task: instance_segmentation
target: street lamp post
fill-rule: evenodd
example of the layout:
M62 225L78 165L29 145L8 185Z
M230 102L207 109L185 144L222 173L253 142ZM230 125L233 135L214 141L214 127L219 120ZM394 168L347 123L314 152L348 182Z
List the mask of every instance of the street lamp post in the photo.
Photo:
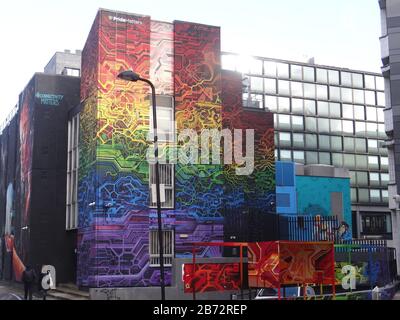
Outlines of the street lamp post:
M160 267L161 296L161 298L164 302L165 299L165 282L164 271L163 236L162 231L161 208L161 199L159 171L159 162L158 158L159 154L158 143L157 124L156 95L155 88L153 84L150 80L142 78L137 74L130 70L127 71L124 71L119 74L118 78L128 81L135 82L141 81L147 83L151 87L152 95L152 102L153 122L154 144L155 167L156 183L156 200L157 206L158 228L159 251Z

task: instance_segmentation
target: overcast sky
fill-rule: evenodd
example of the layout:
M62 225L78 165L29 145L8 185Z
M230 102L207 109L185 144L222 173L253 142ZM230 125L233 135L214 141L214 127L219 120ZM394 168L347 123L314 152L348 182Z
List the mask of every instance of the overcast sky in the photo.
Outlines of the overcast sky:
M166 21L182 20L222 26L222 50L244 54L295 60L300 60L306 57L316 57L316 63L376 72L380 72L381 65L379 40L380 32L380 17L378 0L204 0L41 0L15 0L2 3L0 14L0 36L1 41L0 58L1 63L0 92L0 121L2 122L12 107L16 104L18 95L35 72L41 72L54 53L66 49L82 49L98 7L149 15L154 19Z

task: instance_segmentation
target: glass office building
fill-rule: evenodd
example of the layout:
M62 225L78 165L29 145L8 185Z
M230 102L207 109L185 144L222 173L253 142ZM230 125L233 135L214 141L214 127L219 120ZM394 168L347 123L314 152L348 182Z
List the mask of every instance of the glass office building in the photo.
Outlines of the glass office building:
M244 58L236 54L224 53L222 57L222 69L237 71L242 73L244 86L243 103L245 107L269 110L275 114L275 126L276 160L285 161L293 161L304 164L324 164L350 169L354 235L358 237L390 239L392 235L391 216L388 207L388 190L389 176L388 151L385 145L386 136L384 121L385 96L384 89L384 79L380 74L319 65L265 58Z

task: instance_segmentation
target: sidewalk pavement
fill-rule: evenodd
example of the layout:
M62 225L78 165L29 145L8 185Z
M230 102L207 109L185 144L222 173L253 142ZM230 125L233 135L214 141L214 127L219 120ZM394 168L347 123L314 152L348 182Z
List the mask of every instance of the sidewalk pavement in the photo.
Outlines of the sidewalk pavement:
M1 280L0 283L0 300L24 300L24 291L23 284L12 281L5 281ZM34 288L33 295L33 300L43 300L43 296L38 292L36 288ZM56 300L56 299L49 297L45 298L48 300Z

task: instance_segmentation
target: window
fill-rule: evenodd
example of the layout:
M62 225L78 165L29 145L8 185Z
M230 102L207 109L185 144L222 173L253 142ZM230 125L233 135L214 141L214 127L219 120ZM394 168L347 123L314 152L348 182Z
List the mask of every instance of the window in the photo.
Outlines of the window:
M331 133L337 134L341 134L342 132L342 121L340 120L330 120L330 129Z
M355 148L355 145L354 138L346 137L344 139L344 151L350 152L354 152Z
M280 160L283 161L292 161L292 157L291 152L290 150L281 150L280 153Z
M317 147L317 135L313 134L306 134L306 148L311 149L316 149Z
M299 97L303 97L303 84L299 82L291 82L291 85L292 95L295 96Z
M363 76L362 74L354 73L352 74L353 86L354 87L359 88L363 88Z
M344 154L344 167L345 167L349 169L355 169L356 164L355 161L355 155L349 154Z
M366 133L366 126L364 122L357 122L355 123L356 135L358 136L362 136L364 137Z
M265 98L265 107L269 109L272 112L276 112L278 108L277 99L278 98L274 96L270 96L266 95Z
M330 150L330 137L331 136L321 135L319 137L319 149L324 150Z
M317 99L326 100L328 100L328 87L325 85L317 85Z
M352 78L350 73L346 72L341 72L341 83L343 86L352 87Z
M171 96L167 96L157 95L157 123L158 129L157 129L159 137L159 141L174 141L175 137L174 117L173 100ZM153 125L152 127L153 119L153 115L150 111L150 124L149 140L152 141L153 139Z
M359 104L364 104L365 102L364 91L362 90L353 90L354 103Z
M384 91L385 90L384 79L383 77L376 77L376 89L382 91Z
M382 108L377 108L377 116L378 122L384 123L384 109Z
M387 187L390 181L390 177L389 174L383 173L381 175L381 182L382 186Z
M175 255L174 251L175 247L175 238L173 230L163 230L163 251L164 267L172 267L173 259ZM159 257L160 251L159 240L159 236L158 230L153 230L151 229L149 233L149 243L150 267L160 267L160 261Z
M262 75L263 73L263 64L262 60L252 58L249 62L250 69L250 73L253 74L258 75Z
M348 134L354 135L352 134L354 134L354 130L353 123L352 121L344 121L346 120L342 121L343 129L343 133Z
M368 157L368 161L369 167L370 169L379 170L379 160L377 156L370 156Z
M362 226L362 230L361 235L373 235L386 236L387 239L391 239L392 229L391 215L383 213L382 214L374 213L361 213Z
M354 116L356 120L365 120L365 111L364 106L361 106L358 105L354 106Z
M388 203L389 197L389 195L388 190L382 190L382 202Z
M341 88L341 97L343 101L343 102L348 103L352 103L353 101L353 90L348 88Z
M251 77L251 90L254 91L258 91L262 92L264 91L264 87L263 82L264 79L260 77Z
M380 185L380 177L379 173L370 173L370 186L377 187L381 186Z
M299 116L292 116L292 128L293 130L297 130L304 131L304 122L303 117Z
M347 104L343 104L342 106L343 114L343 118L352 119L354 119L354 110L353 105Z
M360 187L367 187L368 185L368 173L366 172L357 172L356 177L357 175L357 185Z
M351 188L351 202L353 202L353 203L358 201L357 198L357 189L353 188Z
M289 115L285 115L279 114L278 117L279 124L279 128L286 129L291 129L290 122L290 117Z
M293 147L296 148L304 148L304 135L300 133L294 133L293 136Z
M371 105L376 105L376 103L375 92L373 91L365 91L365 103Z
M381 157L381 170L387 170L389 165L389 161L388 157Z
M295 65L291 65L291 79L296 80L303 80L303 70L302 66Z
M368 169L368 165L367 156L363 155L356 155L356 165L357 169L367 170Z
M367 126L367 133L369 137L377 137L378 135L378 125L375 123L367 123L366 128Z
M304 164L305 162L305 156L303 151L294 151L293 154L294 162Z
M367 89L371 89L375 90L376 86L375 88L375 77L370 75L365 75L365 86Z
M283 147L291 147L291 134L289 133L284 132L280 132L279 134L279 138L280 146Z
M279 80L278 83L278 91L280 95L290 95L290 85L289 81L281 80Z
M377 190L374 189L370 190L370 196L371 202L381 202L381 199L380 190Z
M312 132L316 132L317 130L317 120L316 118L306 117L305 119L306 129L307 131Z
M318 115L320 116L329 117L329 104L328 102L324 102L318 101Z
M318 153L316 152L306 152L306 164L318 164Z
M77 77L80 77L80 69L71 68L67 68L67 67L62 71L62 75Z
M366 108L367 120L370 121L377 121L377 109L374 107L368 107Z
M358 194L359 202L366 203L370 202L369 201L369 189L358 189Z
M79 114L78 114L68 121L68 137L67 176L66 209L66 230L78 229L78 180L79 158Z
M368 142L368 152L370 153L374 153L378 152L378 140L369 139Z
M339 72L335 70L329 70L328 72L329 84L332 85L339 85Z
M289 77L289 65L284 63L277 63L277 65L278 77L281 78L288 79Z
M314 68L310 67L303 67L304 79L303 77L304 81L312 82L315 82L315 77Z
M361 153L366 153L367 151L366 143L366 139L358 138L355 139L356 152Z
M278 108L279 112L284 112L289 113L290 111L290 98L280 97L278 99Z
M266 76L275 77L277 76L277 66L275 62L271 61L264 61L264 73Z
M350 173L350 183L351 187L353 187L357 186L357 183L356 172L352 171L348 172Z
M343 167L343 155L339 153L332 153L332 165L339 168Z
M334 151L342 151L343 147L342 142L342 138L337 136L331 136L331 149Z
M386 102L385 93L379 92L377 92L377 105L382 106L386 106Z
M316 88L315 84L311 84L305 83L304 86L304 97L307 98L315 99L316 93Z
M340 96L340 88L338 87L330 86L329 89L330 96L330 100L336 101L340 101L341 97Z
M161 204L162 208L169 209L174 209L174 180L175 182L174 165L172 164L159 164L160 189L161 193ZM150 207L155 208L156 206L156 179L155 164L149 164L149 172L150 180L149 178L150 190Z
M264 79L265 92L269 94L276 94L277 92L277 88L276 81L275 79L271 79L265 78L267 79Z
M318 118L318 132L321 133L330 133L329 119Z
M301 99L292 99L292 112L298 114L303 114L303 100Z
M317 69L316 74L317 72L317 82L324 83L328 83L328 77L327 70L325 69Z
M340 104L338 103L329 103L330 117L341 118L341 111Z
M319 162L320 164L331 165L330 153L326 152L320 152L319 155Z
M304 100L304 109L305 115L316 115L316 102L312 100Z

